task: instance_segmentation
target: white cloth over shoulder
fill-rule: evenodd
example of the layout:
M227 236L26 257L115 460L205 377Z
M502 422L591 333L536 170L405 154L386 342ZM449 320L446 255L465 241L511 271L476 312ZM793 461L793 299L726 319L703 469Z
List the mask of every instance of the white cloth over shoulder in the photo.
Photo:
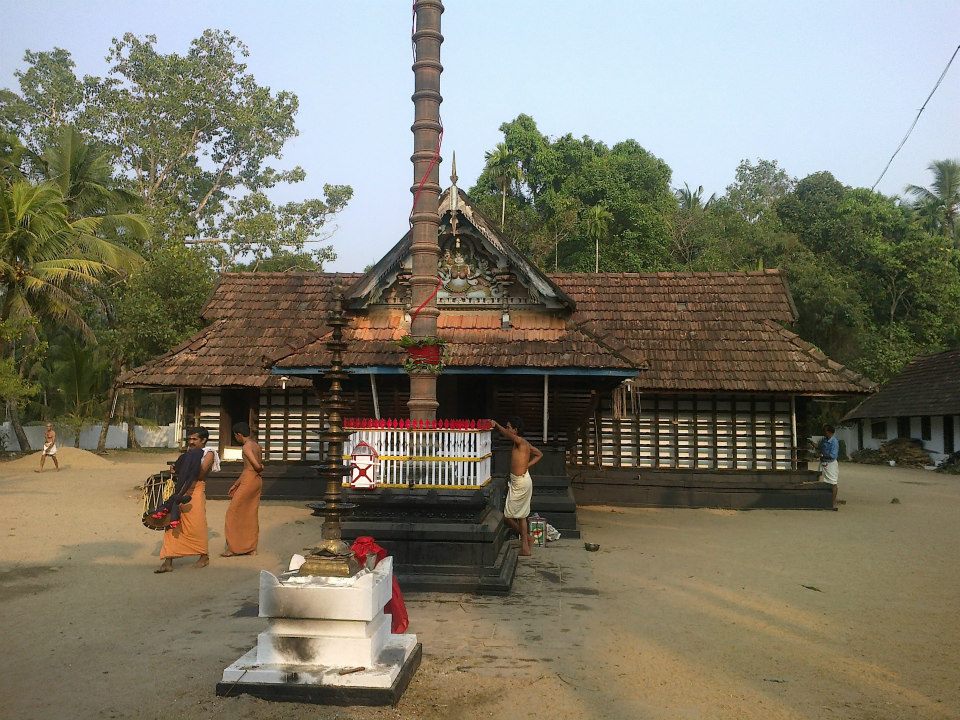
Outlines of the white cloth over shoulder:
M202 449L205 455L212 452L214 458L212 467L210 472L220 472L221 468L221 463L219 455L217 450L213 448L209 447L203 447Z
M820 462L821 481L834 485L838 484L839 464L837 460L833 460L828 462Z

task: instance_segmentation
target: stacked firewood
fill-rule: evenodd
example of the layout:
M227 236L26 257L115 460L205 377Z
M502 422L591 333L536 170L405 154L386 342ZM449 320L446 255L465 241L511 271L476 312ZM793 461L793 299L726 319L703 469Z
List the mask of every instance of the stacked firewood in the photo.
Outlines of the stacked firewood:
M923 447L921 441L908 438L897 438L884 443L880 448L879 453L882 460L887 461L893 460L899 466L923 468L922 467L933 464L929 454Z

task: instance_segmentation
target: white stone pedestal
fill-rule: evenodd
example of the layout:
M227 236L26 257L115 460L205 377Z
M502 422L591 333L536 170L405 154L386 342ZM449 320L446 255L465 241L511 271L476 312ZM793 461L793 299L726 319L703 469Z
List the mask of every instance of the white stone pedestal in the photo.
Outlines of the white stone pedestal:
M302 577L287 573L277 577L263 570L260 577L259 616L270 618L268 629L257 637L257 645L224 670L216 694L226 696L246 693L268 699L343 705L373 705L396 704L420 663L421 647L415 635L391 633L391 618L382 611L392 594L392 557L381 561L372 572L364 570L350 578Z

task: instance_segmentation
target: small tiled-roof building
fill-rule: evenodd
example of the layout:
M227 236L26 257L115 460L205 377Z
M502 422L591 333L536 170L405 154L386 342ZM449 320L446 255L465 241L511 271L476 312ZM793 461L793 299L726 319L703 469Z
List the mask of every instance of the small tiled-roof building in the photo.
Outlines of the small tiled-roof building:
M866 393L871 384L822 354L788 329L798 316L782 274L777 270L725 273L542 273L494 229L463 193L454 189L441 195L438 335L447 342L446 367L438 380L439 417L523 417L529 438L568 448L570 460L594 465L660 468L782 469L796 466L797 400L818 396ZM124 376L127 385L178 389L182 424L203 424L222 445L229 443L229 424L241 418L255 426L269 460L300 461L317 459L322 411L311 381L319 380L329 365L327 316L337 282L344 287L350 322L345 331L345 362L352 377L345 389L356 417L406 417L409 385L398 340L410 329L410 233L366 273L226 273L202 312L209 325L187 342Z
M894 377L861 403L844 418L845 429L841 430L849 451L865 448L875 449L892 438L912 438L920 441L934 460L938 461L960 448L960 348L915 359Z

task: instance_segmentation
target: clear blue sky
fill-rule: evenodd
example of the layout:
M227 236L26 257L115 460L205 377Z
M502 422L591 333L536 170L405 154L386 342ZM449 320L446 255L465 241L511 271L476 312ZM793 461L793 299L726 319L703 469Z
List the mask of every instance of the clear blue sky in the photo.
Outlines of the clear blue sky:
M869 187L876 179L960 40L960 4L955 0L912 2L843 1L831 2L694 2L448 0L443 18L442 86L445 133L441 177L447 185L452 151L456 151L461 187L472 185L483 165L483 154L501 139L497 127L522 112L532 116L546 135L587 135L610 144L632 137L671 166L674 186L703 185L708 193L724 191L741 159L774 158L795 178L826 169L846 184ZM309 180L282 193L280 199L321 195L323 182L351 184L356 192L331 241L340 257L330 269L359 270L378 259L406 231L412 179L410 4L409 0L170 2L0 0L0 86L14 87L24 51L63 47L73 54L79 73L103 74L110 39L125 32L157 34L161 51L185 51L190 40L209 27L229 29L250 47L249 66L260 83L300 96L299 137L289 143L281 165L303 165ZM958 58L878 190L898 194L906 183L928 184L927 164L936 159L960 157L960 62Z

